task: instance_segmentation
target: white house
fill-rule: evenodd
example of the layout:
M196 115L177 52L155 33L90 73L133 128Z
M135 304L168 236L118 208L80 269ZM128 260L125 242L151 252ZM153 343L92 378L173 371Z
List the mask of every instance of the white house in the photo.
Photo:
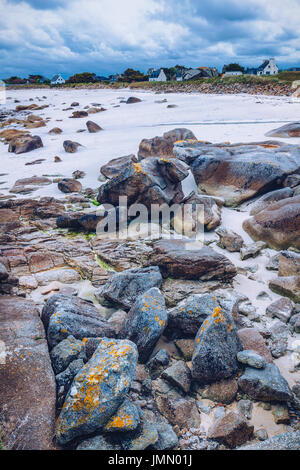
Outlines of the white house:
M57 75L55 75L51 80L51 84L54 85L63 84L65 83L65 79L59 74Z
M225 77L228 76L239 76L244 74L240 71L227 71L227 73L226 71L224 75Z
M153 71L151 74L149 78L149 81L152 82L163 82L167 81L167 78L165 73L163 69L159 69L161 70Z
M265 60L261 66L257 68L257 75L261 76L264 75L277 75L279 71L274 58L272 58L268 60Z

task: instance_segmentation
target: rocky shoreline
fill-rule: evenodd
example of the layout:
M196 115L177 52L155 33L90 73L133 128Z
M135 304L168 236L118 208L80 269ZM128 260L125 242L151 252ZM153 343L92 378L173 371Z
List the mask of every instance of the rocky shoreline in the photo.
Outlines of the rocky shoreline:
M290 83L261 80L257 80L242 82L224 79L226 80L213 81L211 82L205 80L201 81L182 83L183 82L163 83L151 83L147 82L135 84L124 83L116 84L95 83L85 84L76 84L61 86L56 86L53 88L60 89L101 90L113 90L127 88L133 90L138 90L151 91L155 93L190 93L213 94L238 94L243 93L251 95L282 96L299 96L298 91ZM20 87L21 86L8 85L7 90L17 90L21 88L32 89L46 89L50 86L34 85L32 86L28 85Z
M234 144L199 140L189 128L175 128L162 135L142 140L136 153L112 159L100 167L100 187L86 188L77 160L72 162L73 172L66 176L34 176L16 181L11 192L0 199L0 436L3 448L22 450L159 450L300 449L300 147L294 140L300 136L299 122L271 131L269 138L283 137L290 141L270 140ZM44 114L49 104L45 98L34 104L15 104L19 108L2 118L0 135L7 143L0 148L15 158L44 148L43 137L31 135L51 123ZM120 238L120 229L103 237L95 230L105 218L120 214L119 199L126 195L129 205L142 204L149 209L154 204L178 205L169 227L163 226L158 240L149 236L149 223L130 217L127 222L133 231L125 238ZM90 116L106 110L97 102L82 110L78 102L61 104L72 112L72 120L83 119L90 139L104 131ZM191 204L193 225L198 221L198 206L203 208L204 243L192 241L188 231L182 236L181 214L185 204ZM76 158L80 153L81 143L66 139L63 146L67 157ZM61 197L35 197L33 192L56 184ZM139 98L131 97L123 105L142 106ZM189 178L195 183L187 195L182 187ZM105 203L112 207L104 214L98 210ZM50 124L53 138L61 133Z

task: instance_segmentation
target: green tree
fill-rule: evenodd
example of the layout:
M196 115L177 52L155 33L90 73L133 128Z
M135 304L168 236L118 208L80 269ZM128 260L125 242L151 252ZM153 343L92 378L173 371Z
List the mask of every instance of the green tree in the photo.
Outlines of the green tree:
M29 75L29 82L32 83L38 83L36 84L40 83L40 82L43 78L43 76L39 75Z
M123 74L119 81L123 81L128 83L146 81L148 78L148 76L137 70L131 69L133 68L128 68Z
M16 76L13 76L7 79L3 79L4 82L8 84L24 84L26 83L26 79L21 78Z
M92 83L96 82L96 74L87 72L82 73L76 74L70 77L66 82L67 83Z
M224 73L234 71L239 71L243 73L244 73L245 70L243 66L242 66L237 63L232 63L228 65L224 65L223 70L222 72Z

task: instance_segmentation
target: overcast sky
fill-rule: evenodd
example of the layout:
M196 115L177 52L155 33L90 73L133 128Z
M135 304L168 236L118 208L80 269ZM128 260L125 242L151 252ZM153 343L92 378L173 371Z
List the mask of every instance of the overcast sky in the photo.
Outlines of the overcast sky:
M300 66L300 0L83 0L0 0L0 77L4 78L13 75L26 76L30 73L40 73L48 77L60 71L65 77L77 72L89 71L104 75L123 71L129 66L145 72L149 67L170 66L178 64L195 67L206 65L222 68L223 64L237 61L243 65L257 66L266 58L275 57L280 67Z

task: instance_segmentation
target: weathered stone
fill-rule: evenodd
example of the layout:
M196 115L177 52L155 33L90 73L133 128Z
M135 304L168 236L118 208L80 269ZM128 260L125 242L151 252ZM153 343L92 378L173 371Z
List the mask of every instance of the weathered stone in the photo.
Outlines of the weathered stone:
M262 242L258 242L246 246L240 250L240 256L241 260L245 260L253 257L254 258L260 255L261 250L267 247L266 243Z
M80 192L82 189L82 184L78 181L74 179L69 178L65 178L58 182L58 189L63 192L65 193Z
M163 332L167 322L167 313L165 307L165 301L160 291L156 288L152 288L143 294L139 296L137 300L128 313L128 317L123 330L121 331L120 336L131 340L136 344L139 352L139 358L140 362L146 362Z
M173 182L164 170L168 162L164 159L152 157L144 160L139 163L131 162L125 167L123 171L113 178L108 181L99 188L99 193L97 199L100 204L111 204L117 208L120 203L119 197L123 196L127 196L127 201L128 205L141 203L150 209L152 204L175 204L181 202L184 197L180 181Z
M81 118L89 116L87 115L89 114L85 111L76 111L71 114L73 115L69 117L71 118Z
M235 326L233 321L229 314L228 314L219 307L217 307L212 315L203 323L198 332L195 342L192 363L192 377L199 382L204 384L213 382L231 377L238 372L238 364L236 356L238 352L242 350L242 344L237 334Z
M158 423L156 424L156 428L158 432L158 439L156 443L152 446L151 445L151 449L156 450L167 450L174 449L174 447L177 447L178 442L178 438L172 427L167 423Z
M0 282L6 280L8 278L9 274L7 271L7 270L3 263L0 262Z
M182 338L185 337L194 339L201 325L214 310L219 304L214 294L205 294L201 296L195 295L188 296L188 298L180 303L174 308L169 311L168 322L165 334L169 336Z
M57 422L56 435L58 442L63 445L71 441L76 437L90 434L102 430L121 405L134 377L137 360L137 353L136 346L129 341L123 341L107 339L105 337L100 343L96 351L90 360L81 370L77 375L74 380L60 415Z
M49 450L54 448L53 441L55 426L55 415L56 387L43 326L39 317L39 313L32 302L18 297L1 296L0 301L0 416L1 439L5 448L19 450Z
M225 281L234 277L237 272L235 267L228 258L221 254L217 253L209 247L195 248L194 244L181 240L164 240L153 243L153 252L150 258L150 264L159 266L162 276L183 279L191 279L204 280L221 279Z
M287 249L292 246L296 248L300 248L300 196L293 197L290 197L281 201L274 203L251 218L244 221L243 226L244 230L256 241L261 240L267 243L270 248L277 249Z
M176 346L182 355L185 361L188 362L192 360L194 341L195 340L187 339L178 339L180 340L175 340L174 342Z
M225 444L232 448L234 448L243 444L249 440L253 434L254 426L249 425L241 416L231 411L225 416L226 417L221 418L214 423L209 429L207 434L208 438L217 440L217 441Z
M191 385L191 374L190 370L186 364L182 361L177 361L174 363L162 373L162 378L163 378L172 384L182 389L185 393L189 392Z
M241 236L237 234L233 231L232 230L228 230L225 228L220 227L216 230L216 234L220 237L220 245L221 247L226 249L230 252L239 252L243 246L244 242Z
M212 197L197 195L193 192L191 194L182 200L181 205L174 213L174 217L172 221L172 225L177 233L185 235L189 237L193 236L198 228L203 226L206 231L214 230L221 222L221 209ZM170 159L170 164L178 160L175 159ZM190 213L187 217L187 208L189 208Z
M232 403L237 395L238 389L237 381L234 379L225 379L207 386L205 388L202 393L202 397L213 401L217 403L228 404Z
M8 151L16 154L20 154L29 152L39 148L43 147L43 143L40 137L39 136L23 135L24 136L16 137L10 141Z
M82 340L89 337L94 338L106 336L109 337L114 337L115 333L110 324L105 321L98 310L91 304L75 297L69 297L62 294L56 294L48 299L42 311L42 318L47 334L48 341L51 348L71 335L77 339Z
M272 356L262 336L256 328L243 328L238 331L238 335L242 343L244 350L250 350L254 351L264 359L268 364L273 362Z
M179 397L175 399L170 397L167 395L157 395L155 400L158 408L160 412L172 425L176 425L182 428L198 428L200 425L200 415L197 408L195 399L189 398L183 398Z
M101 131L102 130L103 130L100 126L92 121L87 121L86 125L89 133L97 133Z
M257 144L209 145L198 142L180 142L175 144L174 151L176 157L184 160L190 165L200 192L207 194L225 197L225 205L236 205L258 194L262 194L271 190L279 188L281 183L288 174L297 173L299 169L299 150L294 146L285 146L283 149L280 143L273 144L263 143Z
M102 175L109 179L113 178L123 173L127 166L132 162L137 163L137 159L134 154L129 154L131 155L121 157L114 159L111 160L106 164L101 167L100 171Z
M133 438L125 439L122 442L122 446L124 450L129 451L138 451L144 450L155 444L158 440L158 434L157 429L155 424L144 422L141 429L137 435Z
M116 442L112 441L109 437L101 435L94 437L83 441L79 444L76 450L87 451L92 451L90 450L99 451L117 451L122 450L122 449L121 445Z
M139 296L153 287L161 288L162 278L158 267L150 267L148 268L135 268L118 273L112 275L102 289L101 294L105 299L127 310L131 308Z
M300 275L300 254L294 252L288 251L282 251L279 256L278 276L280 277Z
M55 127L48 132L50 135L54 135L61 134L63 132L62 129L58 128L59 127Z
M238 384L242 391L257 400L264 401L283 401L283 402L292 400L293 396L288 384L280 373L278 368L273 364L266 364L265 369L256 369L247 367L243 375L238 380Z
M126 104L132 104L141 102L142 100L136 97L129 97L126 102Z
M174 156L173 151L173 147L175 142L188 139L196 140L195 136L189 129L180 128L164 133L163 137L155 137L151 139L143 139L140 144L138 154L140 160L148 157L155 156Z
M249 366L257 369L261 369L265 367L266 363L265 361L260 355L253 351L249 350L243 350L238 353L237 356L238 361Z
M50 353L51 360L53 369L55 374L59 374L67 368L72 361L79 358L85 359L84 342L77 340L72 336L68 336L65 340L62 341L53 348Z
M280 295L288 297L294 302L300 302L300 275L294 275L296 276L280 277L274 279L269 282L269 288L274 292Z
M76 153L78 149L78 147L83 146L80 143L71 141L69 140L67 140L63 142L63 146L66 152L69 153Z
M289 424L290 422L290 416L288 410L289 409L285 406L281 405L279 406L275 406L275 407L272 412L274 417L274 420L277 425L282 424Z
M285 323L288 323L293 313L294 308L294 304L293 303L290 299L286 298L280 298L267 307L266 311L266 315L270 317L271 318L277 318Z
M253 404L253 402L249 400L240 400L238 403L238 412L245 418L249 420L252 418Z
M136 429L139 425L140 421L141 410L133 403L129 399L125 399L115 415L111 418L105 426L105 431L110 433L113 432L121 432L132 431Z
M263 196L254 203L251 207L250 215L253 216L264 210L269 206L274 203L281 200L286 199L293 196L295 192L289 187L285 187L287 188L283 188L273 191L272 191Z

